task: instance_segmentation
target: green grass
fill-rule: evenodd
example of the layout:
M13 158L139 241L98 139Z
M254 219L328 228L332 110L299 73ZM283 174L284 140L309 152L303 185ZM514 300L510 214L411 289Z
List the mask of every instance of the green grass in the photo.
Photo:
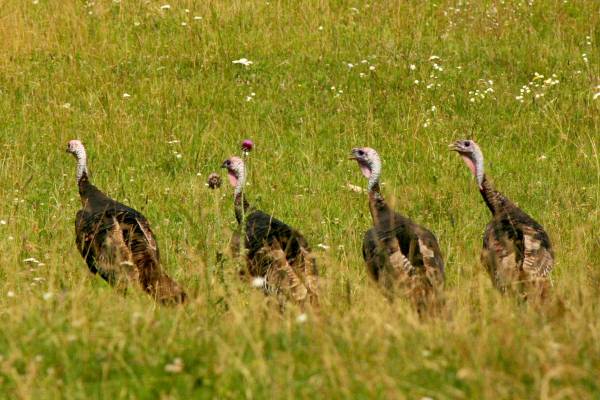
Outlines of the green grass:
M600 98L592 99L600 82L600 7L596 1L395 1L181 1L162 11L158 1L5 1L0 8L0 219L7 223L0 226L0 398L288 398L579 399L600 397L600 306ZM262 296L236 279L236 260L215 261L217 252L226 252L234 221L231 188L208 191L204 179L238 149L242 138L254 139L247 196L253 203L300 229L314 247L322 276L322 310L303 324L295 322L299 311L292 306L281 316ZM74 244L74 216L79 206L73 158L64 153L68 139L79 138L87 145L93 182L107 194L145 213L157 235L165 269L188 289L191 301L181 308L162 308L134 289L125 298L89 273ZM384 160L383 191L396 208L437 233L446 261L449 317L422 323L405 302L389 305L367 276L359 249L364 231L371 225L366 196L347 190L346 184L366 185L355 164L346 159L352 146L376 147ZM555 247L554 287L566 311L542 315L495 292L478 261L482 235L489 216L467 169L446 144L462 136L476 139L484 151L487 171L497 187L546 227ZM520 103L519 88L533 80L536 72L545 76ZM231 63L243 56L255 62L249 68ZM559 83L542 85L554 73ZM33 256L44 266L23 263Z

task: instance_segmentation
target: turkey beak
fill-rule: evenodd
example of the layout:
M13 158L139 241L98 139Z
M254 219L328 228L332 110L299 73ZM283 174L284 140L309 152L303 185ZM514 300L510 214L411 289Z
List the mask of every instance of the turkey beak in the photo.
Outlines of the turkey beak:
M352 152L348 157L349 160L357 160L357 158Z
M452 151L457 151L458 153L459 149L456 143L452 143L448 145L448 146L451 152Z
M221 165L221 169L222 168L226 169L227 167L226 162L228 161L224 161Z

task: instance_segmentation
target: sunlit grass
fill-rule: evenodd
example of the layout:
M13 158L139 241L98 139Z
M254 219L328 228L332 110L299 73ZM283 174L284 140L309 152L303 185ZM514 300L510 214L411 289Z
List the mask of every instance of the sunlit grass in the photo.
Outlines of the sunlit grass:
M8 398L437 398L599 398L600 330L598 299L600 294L600 122L599 8L594 1L371 2L211 1L204 2L108 1L7 1L0 13L0 391ZM282 316L260 293L242 284L228 250L234 219L231 188L209 191L204 182L237 149L242 138L251 138L257 146L249 158L249 201L301 230L313 247L321 271L322 309L303 323L297 323L298 310L291 306ZM68 139L79 138L87 145L92 181L107 194L145 213L157 235L164 267L190 292L190 303L180 308L160 308L139 291L131 290L125 298L89 273L74 244L74 216L79 207L74 160L64 152ZM423 323L404 301L388 304L366 274L360 251L362 236L371 223L365 195L349 189L347 185L366 185L355 164L346 159L351 147L373 146L383 158L383 192L395 208L431 229L439 239L447 264L448 317ZM469 172L447 144L461 136L477 139L486 157L486 170L497 187L545 226L557 252L553 286L566 309L543 315L495 292L478 261L482 233L489 216Z

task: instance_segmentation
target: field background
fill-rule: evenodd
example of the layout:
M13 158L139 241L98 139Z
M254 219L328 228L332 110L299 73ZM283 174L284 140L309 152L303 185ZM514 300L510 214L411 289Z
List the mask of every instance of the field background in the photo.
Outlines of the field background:
M0 6L0 397L25 399L246 398L600 399L600 147L599 48L600 4L596 1L179 1L90 1L7 0ZM237 263L226 255L233 222L232 191L227 185L212 193L205 185L206 177L238 149L241 139L252 138L257 147L250 157L248 199L299 229L314 247L322 276L322 310L302 324L293 306L280 316L261 295L236 279ZM99 278L90 275L74 244L74 217L79 206L73 158L65 153L66 142L77 137L87 145L92 181L109 195L145 213L157 235L165 269L188 289L191 301L183 307L160 308L138 290L121 297ZM396 208L436 232L446 259L449 316L422 323L404 301L388 304L367 277L360 251L362 234L370 225L366 195L348 190L346 184L366 185L356 165L346 159L351 147L372 146L384 159L383 191ZM495 292L478 261L482 233L489 216L468 170L446 144L463 137L474 138L482 146L489 175L498 188L545 226L555 246L554 286L564 305L542 315ZM232 63L241 57L254 62L248 66ZM217 263L217 252L225 253L225 262Z

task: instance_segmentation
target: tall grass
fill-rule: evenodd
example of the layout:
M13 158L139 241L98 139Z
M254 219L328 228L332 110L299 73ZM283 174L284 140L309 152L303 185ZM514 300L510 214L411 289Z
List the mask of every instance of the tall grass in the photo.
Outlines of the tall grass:
M600 98L599 5L593 1L268 1L182 1L166 4L155 1L7 1L0 8L0 221L0 311L0 390L5 398L453 398L600 398L600 324L599 320L600 260ZM203 182L248 137L255 141L247 195L252 203L298 228L311 242L321 267L322 311L300 324L293 306L280 316L262 295L237 280L237 262L227 254L234 221L231 189L210 192ZM87 146L93 182L107 194L145 213L157 235L165 269L189 290L191 301L181 308L159 308L138 290L121 297L100 279L90 275L74 244L74 216L79 207L74 160L64 153L67 140L79 137ZM376 147L383 159L383 190L395 208L436 232L446 258L449 317L422 323L404 301L388 304L366 274L360 251L361 238L370 223L366 196L347 189L346 184L365 185L356 166L345 158L352 146ZM461 136L477 139L484 152L488 174L500 190L545 226L555 247L554 290L565 304L564 311L542 315L495 292L478 261L482 232L489 217L468 171L446 145ZM231 62L244 57L254 62L246 67Z

